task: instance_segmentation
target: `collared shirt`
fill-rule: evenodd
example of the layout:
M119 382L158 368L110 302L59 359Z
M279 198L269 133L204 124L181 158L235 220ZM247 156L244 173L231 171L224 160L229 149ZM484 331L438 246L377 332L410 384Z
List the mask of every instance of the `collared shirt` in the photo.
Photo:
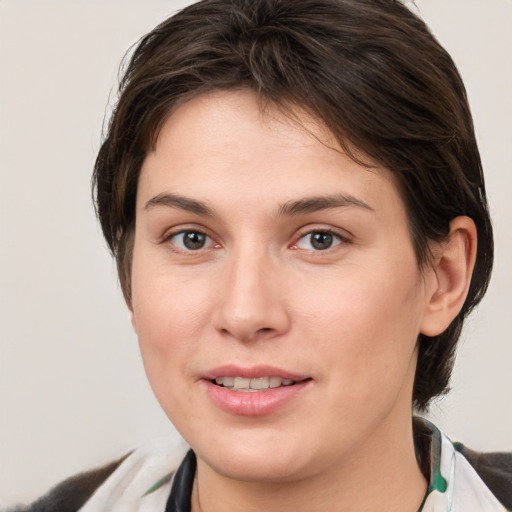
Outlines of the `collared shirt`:
M196 460L194 452L189 449L176 472L169 472L179 450L165 442L156 442L148 447L137 450L127 457L119 467L96 491L79 512L190 512L191 493L196 469ZM503 512L507 510L492 493L465 457L457 450L450 440L433 425L425 420L418 420L430 435L429 451L430 479L426 495L418 512Z
M98 469L67 479L31 505L14 507L10 512L147 512L190 512L192 491L196 468L196 458L194 452L185 445L167 439L154 441L120 459ZM454 444L432 424L420 418L413 418L415 447L419 464L429 483L426 494L418 512L501 512L512 511L512 453L490 453L486 454L475 452L458 443Z

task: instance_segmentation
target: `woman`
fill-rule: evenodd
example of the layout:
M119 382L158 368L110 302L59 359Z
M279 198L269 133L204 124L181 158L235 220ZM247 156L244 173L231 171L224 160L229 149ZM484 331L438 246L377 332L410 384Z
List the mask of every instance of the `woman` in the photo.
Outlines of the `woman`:
M481 165L463 84L450 58L419 19L399 3L388 0L248 1L211 0L194 4L163 23L141 41L128 65L106 139L97 159L94 176L97 208L104 234L117 262L121 285L139 340L147 376L163 409L192 448L175 472L163 447L136 451L101 471L67 482L34 506L32 510L164 510L168 511L279 510L504 510L511 507L510 456L481 456L453 444L430 423L412 417L413 404L420 411L447 388L456 345L465 317L485 294L491 270L493 246Z

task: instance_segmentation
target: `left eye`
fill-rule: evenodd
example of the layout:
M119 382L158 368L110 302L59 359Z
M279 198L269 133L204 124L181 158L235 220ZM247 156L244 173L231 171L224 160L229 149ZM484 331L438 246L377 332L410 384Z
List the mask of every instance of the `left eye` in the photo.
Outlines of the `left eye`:
M170 237L169 241L179 249L185 251L195 251L211 246L213 242L210 237L203 233L198 231L194 231L183 231L175 234Z
M342 243L342 238L337 234L327 231L314 231L308 233L300 238L295 246L301 249L321 251L327 250Z

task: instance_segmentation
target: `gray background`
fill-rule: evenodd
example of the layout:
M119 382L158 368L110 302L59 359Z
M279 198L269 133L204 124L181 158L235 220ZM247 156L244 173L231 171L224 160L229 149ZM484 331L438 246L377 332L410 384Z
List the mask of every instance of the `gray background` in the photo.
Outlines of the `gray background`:
M0 0L0 505L34 498L60 479L123 454L151 436L176 435L156 403L145 380L137 345L115 276L114 268L94 218L89 191L90 171L99 143L109 90L114 97L117 68L125 50L143 34L188 1L140 0ZM489 294L465 329L450 395L433 408L432 417L449 435L481 450L512 449L512 339L510 323L512 308L512 84L512 0L425 0L417 2L424 18L455 59L466 82L482 152L496 232L497 262Z

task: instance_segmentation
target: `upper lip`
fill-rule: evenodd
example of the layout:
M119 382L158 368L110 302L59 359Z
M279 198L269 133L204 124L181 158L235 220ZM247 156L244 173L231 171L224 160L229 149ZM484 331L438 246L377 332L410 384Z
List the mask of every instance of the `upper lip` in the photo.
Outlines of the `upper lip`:
M266 365L246 366L241 366L230 364L216 367L204 373L201 377L207 380L213 380L220 377L240 377L247 378L278 377L299 382L311 378L307 375L299 374L280 368Z

